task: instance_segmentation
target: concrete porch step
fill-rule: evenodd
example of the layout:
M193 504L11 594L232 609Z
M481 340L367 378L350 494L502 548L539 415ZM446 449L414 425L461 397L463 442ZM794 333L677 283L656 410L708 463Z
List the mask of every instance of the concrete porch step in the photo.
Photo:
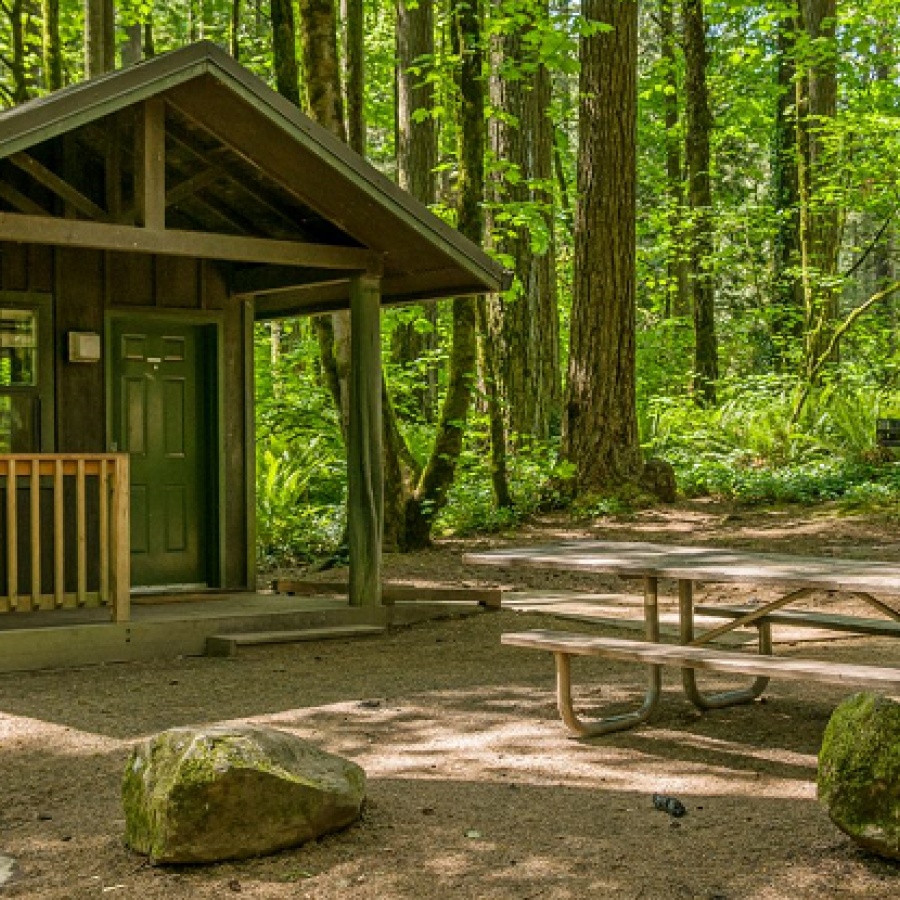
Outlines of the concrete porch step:
M290 630L257 632L246 632L234 634L224 634L209 636L206 640L206 656L229 657L236 655L239 646L250 646L361 637L383 635L386 631L384 626L359 624Z

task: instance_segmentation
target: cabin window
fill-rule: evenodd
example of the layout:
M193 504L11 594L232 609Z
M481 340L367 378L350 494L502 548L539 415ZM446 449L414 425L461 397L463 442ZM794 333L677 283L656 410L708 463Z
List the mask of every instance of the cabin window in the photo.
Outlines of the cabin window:
M54 438L46 424L42 427L42 419L52 414L52 356L52 338L49 332L49 318L45 304L25 296L0 295L0 453L29 453L46 451Z
M0 308L0 387L31 387L37 384L37 318L35 310Z

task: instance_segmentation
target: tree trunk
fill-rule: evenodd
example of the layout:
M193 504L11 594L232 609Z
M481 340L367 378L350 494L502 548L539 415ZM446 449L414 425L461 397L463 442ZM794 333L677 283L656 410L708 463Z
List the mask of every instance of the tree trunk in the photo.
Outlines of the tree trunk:
M306 94L306 108L310 116L346 144L347 134L341 90L340 66L337 48L337 25L333 0L299 0L299 25L303 64L303 81ZM287 5L290 0L279 0Z
M153 29L152 16L148 12L148 18L144 26L144 57L151 60L156 54L155 42Z
M682 11L683 18L686 76L685 83L686 105L686 158L688 177L688 193L692 219L690 250L690 272L695 338L694 392L696 401L703 405L715 405L718 370L713 261L713 223L710 166L710 134L712 126L706 73L708 58L702 0L683 0Z
M240 31L242 8L241 0L232 0L229 35L230 51L235 60L240 61Z
M666 136L666 179L668 199L668 209L669 243L667 257L666 315L682 317L690 314L691 304L687 250L685 243L685 225L686 215L684 191L684 174L682 160L682 139L679 124L679 83L676 50L678 42L674 25L673 0L660 0L659 18L661 51L665 89L664 98L664 120Z
M342 16L344 23L346 104L349 143L352 149L362 156L366 154L364 102L364 17L363 0L342 0Z
M456 463L461 452L476 371L477 340L477 301L471 298L456 298L453 302L453 337L448 388L442 406L434 445L416 494L407 505L405 549L417 549L428 545L434 520L445 505L455 474ZM457 72L460 103L458 179L458 230L475 243L481 243L484 227L482 207L484 194L484 116L485 102L481 47L480 4L477 0L451 0L450 21L452 55L461 60Z
M808 40L800 77L796 79L798 120L798 179L801 208L801 250L806 323L805 374L820 370L818 363L829 346L829 361L838 361L837 348L831 340L839 313L839 293L832 281L837 270L839 243L839 205L827 196L829 188L833 186L834 167L827 141L828 133L837 111L836 38L836 0L800 0L801 24Z
M796 72L796 34L798 26L797 15L783 16L778 23L777 102L772 161L772 182L773 206L777 221L773 252L773 315L771 327L777 365L783 369L791 345L803 337L803 298L802 285L798 274L800 262L799 241L799 201L796 132L796 94L794 83Z
M642 468L636 416L635 345L637 31L638 9L636 0L584 0L583 11L586 21L612 25L613 30L582 36L579 117L578 189L579 196L575 232L575 258L568 380L563 425L563 455L576 469L574 489L581 496L639 480Z
M60 23L59 0L42 0L42 44L45 88L49 91L54 91L63 87L63 65L62 48L59 29Z
M115 13L113 0L85 0L85 76L89 78L113 70L115 66L115 48L114 44L115 26Z
M142 25L138 23L125 27L126 41L122 48L121 54L123 67L128 67L136 64L141 61L143 55L142 32Z
M533 36L546 27L547 5L536 6L524 0L519 7L504 1L502 11L513 19L493 40L490 81L493 107L500 113L490 119L490 146L498 168L492 180L492 207L502 209L505 203L517 214L525 212L529 222L519 225L491 225L496 250L511 257L516 278L512 291L491 301L492 342L499 352L496 368L506 406L507 423L512 433L546 439L559 419L561 392L559 361L559 322L556 284L553 197L548 187L553 177L553 131L549 117L550 97L550 73L535 50L538 45Z
M299 25L304 87L307 114L346 144L347 136L341 92L339 60L337 50L337 24L333 0L299 0ZM327 382L340 415L342 433L346 441L348 432L349 410L350 327L348 313L336 313L330 316L317 317L314 322L320 348L320 359ZM278 0L291 7L289 0Z
M280 94L299 107L300 102L299 74L296 49L297 43L293 0L271 0L271 13L273 44L273 62L275 73L276 88Z
M433 116L434 102L433 85L425 82L427 71L421 60L434 55L434 20L432 0L421 0L415 4L397 0L397 85L396 137L397 153L397 172L399 185L428 206L434 202L436 195L437 133ZM415 321L399 323L392 334L392 354L394 362L402 366L412 366L425 354L437 348L437 306L432 303L417 308L418 316L427 320L432 328L428 331L419 330ZM438 368L428 364L424 379L415 394L419 411L427 422L433 421L437 397Z
M29 96L28 83L28 75L26 63L26 52L25 17L24 0L11 0L8 9L11 28L11 56L8 61L8 66L12 80L11 101L16 105L26 102Z
M892 217L883 228L881 236L873 251L873 271L876 292L882 290L895 281L894 243L895 224L892 210L885 214ZM876 81L888 91L897 72L895 44L886 28L876 43L877 59L875 69ZM896 323L896 304L892 302L886 316L892 323ZM890 114L894 110L884 110Z

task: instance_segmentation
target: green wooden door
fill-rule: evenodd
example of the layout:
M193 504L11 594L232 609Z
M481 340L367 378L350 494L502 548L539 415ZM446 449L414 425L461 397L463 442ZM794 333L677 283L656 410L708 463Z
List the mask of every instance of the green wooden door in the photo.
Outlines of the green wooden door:
M208 549L212 528L209 511L210 492L207 483L212 467L208 406L208 358L206 329L199 326L150 321L119 320L114 324L113 395L113 439L118 450L131 453L131 552L133 586L169 585L207 585L211 559Z

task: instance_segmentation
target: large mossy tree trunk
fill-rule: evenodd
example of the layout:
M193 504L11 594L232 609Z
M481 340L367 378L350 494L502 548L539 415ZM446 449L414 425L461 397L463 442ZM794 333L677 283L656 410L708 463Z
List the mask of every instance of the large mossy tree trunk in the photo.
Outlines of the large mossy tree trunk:
M10 55L5 61L12 80L12 88L5 91L12 105L24 104L29 98L28 72L26 60L26 37L25 4L24 0L11 0L4 8L10 21Z
M581 38L578 175L579 200L575 228L575 257L568 379L563 424L563 455L575 468L575 492L581 496L614 490L639 480L643 469L639 443L636 410L635 357L637 32L638 8L636 0L585 0L582 11L587 22L613 26Z
M397 0L396 46L397 50L396 91L397 102L396 115L397 174L400 186L426 205L434 203L436 194L437 132L434 116L434 86L428 79L429 61L434 55L434 3ZM437 350L437 305L432 303L415 308L416 318L397 323L392 334L392 355L394 363L405 368L417 367L419 384L413 391L418 411L427 423L434 420L438 391L438 365L430 363L421 370L421 358ZM429 324L428 329L419 328L419 322L423 319Z
M89 78L113 70L115 66L115 9L113 0L85 0L85 30L84 34L85 46L85 76Z
M341 11L343 20L345 93L346 99L348 142L352 149L363 157L366 153L364 98L364 79L365 75L364 54L364 15L363 0L341 0Z
M340 140L347 144L347 132L342 95L340 62L337 49L337 20L334 0L299 0L299 28L306 113ZM320 348L320 359L327 384L340 413L341 429L346 442L348 433L349 411L350 336L349 313L343 312L314 318L314 324Z
M549 117L551 93L550 73L540 54L541 35L549 30L547 3L528 0L497 0L502 26L492 37L490 76L491 107L498 112L489 119L489 146L496 167L491 180L491 208L498 211L511 208L518 217L524 212L525 223L503 225L495 221L490 229L496 251L512 258L515 279L512 290L489 301L490 337L497 351L496 367L509 430L516 436L532 436L545 441L558 425L561 405L561 386L553 195L549 188L553 175L553 127Z
M835 168L833 151L829 144L832 124L837 112L836 0L800 0L800 17L805 39L796 86L798 125L798 177L800 208L800 235L806 335L804 373L809 380L822 370L823 356L827 353L830 363L838 360L837 345L832 340L839 315L840 295L835 283L838 262L840 205L835 196Z
M297 56L297 36L293 0L271 0L272 48L276 87L279 93L297 106L301 107L298 63Z
M718 379L718 353L715 316L714 261L710 139L712 126L707 79L708 52L702 0L683 0L682 11L684 34L685 62L686 129L685 154L688 177L688 196L691 213L690 276L695 336L694 393L696 401L703 405L714 405L716 401L716 383Z
M406 504L404 550L418 549L429 545L435 518L446 504L462 448L476 373L477 345L477 300L473 298L455 298L452 307L453 323L448 385L440 413L434 445L415 494ZM456 73L460 104L458 135L457 228L464 235L479 245L483 239L484 158L485 142L485 95L481 41L481 0L451 0L450 13L451 53L460 61Z
M674 24L674 0L660 0L659 19L661 62L665 87L664 98L664 120L666 136L666 187L668 198L668 227L666 315L680 317L690 315L691 305L685 222L688 214L685 206L684 173L679 108L680 84L679 86L677 48L679 43Z
M64 83L62 47L60 35L60 0L42 0L41 8L42 12L42 56L44 71L44 83L48 91L54 91L62 88Z
M772 258L773 306L771 325L776 365L783 370L793 345L803 339L804 307L802 284L799 276L800 264L799 199L797 158L797 135L795 78L796 74L796 38L799 25L796 8L780 17L777 28L777 94L772 159L772 191L773 209L777 219Z
M876 292L882 290L894 281L894 273L896 269L894 239L895 225L893 213L894 209L886 210L886 218L873 252L872 266ZM897 43L886 26L875 43L876 60L875 67L875 77L883 91L885 97L891 97L893 85L897 76ZM883 111L889 115L894 111L891 100L883 101ZM890 322L896 322L896 309L893 304L887 315Z

